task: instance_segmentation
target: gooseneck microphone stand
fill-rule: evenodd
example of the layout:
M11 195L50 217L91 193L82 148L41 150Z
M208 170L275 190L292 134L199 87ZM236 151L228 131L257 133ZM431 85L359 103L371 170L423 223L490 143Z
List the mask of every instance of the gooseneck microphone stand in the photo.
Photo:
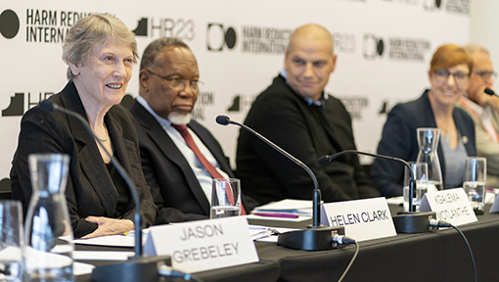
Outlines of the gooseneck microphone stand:
M411 177L409 184L409 211L400 213L392 217L397 232L402 233L419 233L429 231L431 230L429 223L433 218L437 218L435 212L422 212L416 211L416 205L414 204L414 200L417 189L414 173L410 165L404 160L399 158L377 154L373 154L354 150L345 150L335 154L322 156L316 161L320 165L325 165L341 155L350 154L364 155L403 163L410 171Z
M320 224L321 200L321 195L316 177L310 168L301 161L284 150L248 126L231 120L226 116L220 115L216 117L216 122L221 125L233 124L245 129L271 147L305 170L312 179L314 184L313 197L313 212L312 217L313 225L304 230L285 232L278 235L278 244L285 247L296 249L314 251L332 249L332 236L336 234L344 235L344 227L325 227Z

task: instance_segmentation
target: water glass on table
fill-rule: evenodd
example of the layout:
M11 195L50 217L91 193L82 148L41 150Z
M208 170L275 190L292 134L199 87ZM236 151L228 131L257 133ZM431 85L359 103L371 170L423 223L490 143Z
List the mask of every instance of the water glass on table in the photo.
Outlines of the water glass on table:
M218 179L213 179L212 184L212 198L210 216L211 219L216 218L220 218L240 215L241 189L240 180L235 178L231 178L227 179L220 178Z
M486 183L486 158L482 157L467 157L465 164L465 171L464 178L463 187L467 195L471 205L476 214L483 214L484 207L485 203Z
M24 243L23 236L23 228L22 221L23 223L22 208L20 202L11 200L1 200L0 203L0 281L21 281L23 266L23 252L22 252Z
M428 167L427 163L423 163L409 162L411 169L416 181L416 188L415 195L413 195L413 203L416 207L415 211L419 211L421 201L428 190ZM411 173L409 169L405 166L404 181L403 195L404 203L404 211L407 212L409 211L409 195L410 197L409 189L409 185L411 178Z

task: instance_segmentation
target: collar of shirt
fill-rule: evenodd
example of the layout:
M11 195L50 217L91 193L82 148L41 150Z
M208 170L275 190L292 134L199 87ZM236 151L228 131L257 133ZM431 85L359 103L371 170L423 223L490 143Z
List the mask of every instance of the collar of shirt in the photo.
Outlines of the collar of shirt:
M315 100L308 98L303 98L307 103L309 106L313 106L318 107L323 106L328 98L328 94L327 96L323 91L322 96L319 100ZM287 77L287 73L286 69L283 68L280 73L285 79L287 84L289 85L289 83Z
M492 141L499 142L499 135L497 130L496 130L492 121L492 110L489 106L483 107L468 99L469 98L462 97L459 101L463 107L467 109L470 114L480 121L483 128L489 136Z
M137 102L143 106L160 124L163 128L166 128L171 126L171 122L166 119L163 118L156 114L144 98L139 95L139 96L136 97Z
M467 98L465 97L463 97L460 99L463 106L468 107L475 113L479 116L478 117L482 116L484 109L484 108Z

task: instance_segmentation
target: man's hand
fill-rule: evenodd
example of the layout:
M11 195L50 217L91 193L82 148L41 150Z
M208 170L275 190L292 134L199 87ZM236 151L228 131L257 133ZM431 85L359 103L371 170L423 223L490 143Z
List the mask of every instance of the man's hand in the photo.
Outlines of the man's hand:
M116 219L104 217L89 216L84 220L98 224L98 228L93 232L80 238L85 239L103 236L109 235L124 234L124 233L134 229L134 223L129 219Z
M498 97L494 95L489 95L484 92L484 91L486 87L484 86L482 87L481 87L479 91L481 91L477 102L481 107L489 106L495 111L499 111L499 97Z

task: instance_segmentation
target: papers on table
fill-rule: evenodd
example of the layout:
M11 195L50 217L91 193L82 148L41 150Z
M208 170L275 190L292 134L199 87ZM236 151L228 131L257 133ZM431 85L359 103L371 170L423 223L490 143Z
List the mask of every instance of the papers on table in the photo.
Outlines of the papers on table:
M248 219L266 220L273 221L281 221L298 222L311 219L312 213L312 201L302 200L293 200L287 199L275 202L260 206L254 209L251 214L247 215Z
M77 239L73 241L76 244L104 246L119 247L134 247L134 238L133 233L126 236L122 235L114 235L88 239ZM286 228L270 227L259 225L249 225L250 233L254 241L273 242L277 242L277 234L279 233L290 231L296 229ZM133 255L133 252L108 252L80 251L74 251L73 255L75 260L124 260L129 256ZM145 244L145 237L144 235L143 241ZM144 234L147 234L147 230Z
M253 240L253 241L268 242L277 242L278 234L283 233L289 231L295 230L297 229L284 228L274 227L270 227L259 225L249 225L250 233Z
M103 236L95 238L85 239L76 239L73 241L75 244L88 245L104 246L117 247L135 247L135 240L134 231L130 231L125 235L115 235ZM142 232L143 237L141 242L145 243L146 238L149 231L149 229L143 229Z
M283 217L282 214L272 214L268 216L262 216L260 213L259 215L255 214L250 214L246 216L248 220L254 219L261 221L269 221L268 225L272 225L272 221L287 222L301 222L312 219L311 218L311 216L303 216L301 215L295 218ZM256 222L254 223L261 224L266 224L268 223Z
M398 196L400 197L396 197L388 198L386 199L387 203L391 205L398 205L402 206L404 201L403 198L403 196Z
M73 241L75 244L90 245L102 246L121 247L134 247L135 243L135 241L134 236L116 235L111 235L109 236L104 236L95 238L87 239L77 239Z
M292 214L311 217L312 213L312 201L306 200L296 200L286 199L277 202L273 202L268 204L257 207L253 210L253 213L273 213Z
M90 264L78 262L74 261L76 262L73 262L73 273L75 276L88 274L92 273L92 271L96 267Z
M73 259L76 260L103 260L120 261L124 261L128 259L129 257L134 256L134 252L126 251L74 251L73 254Z

